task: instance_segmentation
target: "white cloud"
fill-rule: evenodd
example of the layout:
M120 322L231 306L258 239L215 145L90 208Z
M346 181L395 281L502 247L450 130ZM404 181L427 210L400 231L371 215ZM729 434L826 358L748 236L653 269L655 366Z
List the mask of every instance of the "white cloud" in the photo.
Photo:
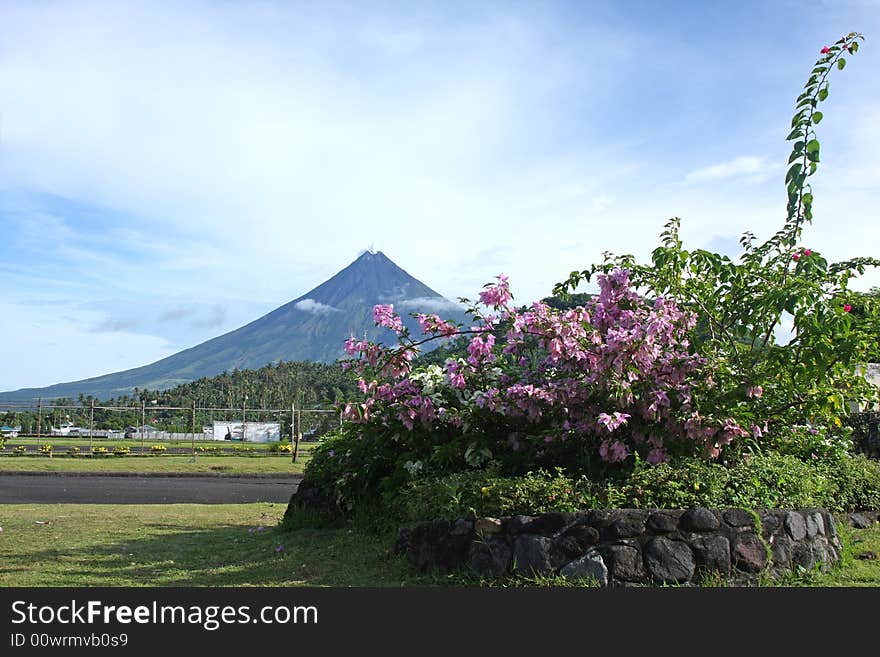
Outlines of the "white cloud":
M442 297L418 297L416 298L406 299L398 302L398 305L401 310L429 312L437 313L444 312L460 312L464 310L463 306L458 303Z
M740 156L731 160L692 171L686 175L686 180L690 182L707 182L733 178L745 178L754 182L761 182L778 172L782 171L783 167L777 163L768 161L766 157L750 156Z
M308 298L297 302L294 306L298 309L305 312L317 315L322 315L334 312L341 312L340 310L332 306Z

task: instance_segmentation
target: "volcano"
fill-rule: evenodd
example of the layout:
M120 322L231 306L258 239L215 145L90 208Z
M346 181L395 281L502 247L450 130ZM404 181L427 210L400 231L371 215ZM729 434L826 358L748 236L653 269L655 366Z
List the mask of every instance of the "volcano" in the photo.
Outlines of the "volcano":
M461 306L447 299L403 270L381 252L367 251L331 278L309 292L244 326L145 366L73 382L61 383L42 388L28 388L0 394L0 401L21 401L42 398L76 397L80 394L106 399L132 393L134 389L164 390L180 384L238 369L253 369L281 361L301 361L332 362L344 356L344 341L352 335L390 344L396 341L394 334L374 324L371 310L375 304L392 304L415 336L421 333L417 322L408 315L412 312L436 313L447 320L466 321Z

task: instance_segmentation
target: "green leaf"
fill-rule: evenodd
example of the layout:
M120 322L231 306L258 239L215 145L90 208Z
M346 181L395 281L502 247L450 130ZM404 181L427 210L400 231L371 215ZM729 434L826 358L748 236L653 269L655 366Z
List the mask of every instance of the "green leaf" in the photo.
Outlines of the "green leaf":
M826 87L824 88L819 90L818 95L818 100L820 101L824 101L828 96L828 88Z
M857 52L859 48L859 46L858 42L853 42L851 45L851 51L853 54Z
M837 66L838 70L843 70L846 64L846 62L845 58L841 57L837 62Z
M810 162L819 162L819 153L817 149L816 151L808 152L807 156Z
M816 139L811 139L806 145L806 149L808 153L818 152L820 147L819 141Z
M788 141L802 136L802 132L800 127L796 128L787 136L786 141Z
M795 178L800 172L802 168L802 163L795 163L788 171L784 182L788 182Z
M823 116L822 112L817 112L813 113L812 119L814 124L818 124L822 120Z

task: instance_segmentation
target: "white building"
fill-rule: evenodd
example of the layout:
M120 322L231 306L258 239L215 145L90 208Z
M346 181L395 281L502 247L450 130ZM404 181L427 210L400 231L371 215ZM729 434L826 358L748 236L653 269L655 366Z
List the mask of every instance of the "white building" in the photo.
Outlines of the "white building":
M213 440L229 440L243 442L280 442L281 434L280 423L270 423L231 421L213 421ZM242 440L242 431L244 425L244 440ZM204 437L208 438L210 434L206 432Z

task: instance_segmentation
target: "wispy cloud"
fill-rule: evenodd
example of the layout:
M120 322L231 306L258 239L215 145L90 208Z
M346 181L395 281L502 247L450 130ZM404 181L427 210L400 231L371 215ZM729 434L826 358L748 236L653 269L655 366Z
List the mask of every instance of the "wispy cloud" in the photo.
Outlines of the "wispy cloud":
M225 306L218 303L211 306L207 314L191 322L191 326L195 328L215 328L223 325L227 318L227 312Z
M464 310L463 306L458 303L442 297L417 297L397 302L400 309L414 312L418 311L435 313L446 312L460 312Z
M690 182L707 182L733 178L742 178L755 182L761 182L767 180L773 175L783 170L783 166L764 157L754 156L740 156L731 160L694 170L687 174L685 179Z
M316 315L324 315L333 312L341 312L340 310L332 306L308 298L300 301L293 305L294 307L304 312Z
M175 306L164 311L157 316L157 321L161 322L178 321L191 317L196 313L195 308L187 306Z

